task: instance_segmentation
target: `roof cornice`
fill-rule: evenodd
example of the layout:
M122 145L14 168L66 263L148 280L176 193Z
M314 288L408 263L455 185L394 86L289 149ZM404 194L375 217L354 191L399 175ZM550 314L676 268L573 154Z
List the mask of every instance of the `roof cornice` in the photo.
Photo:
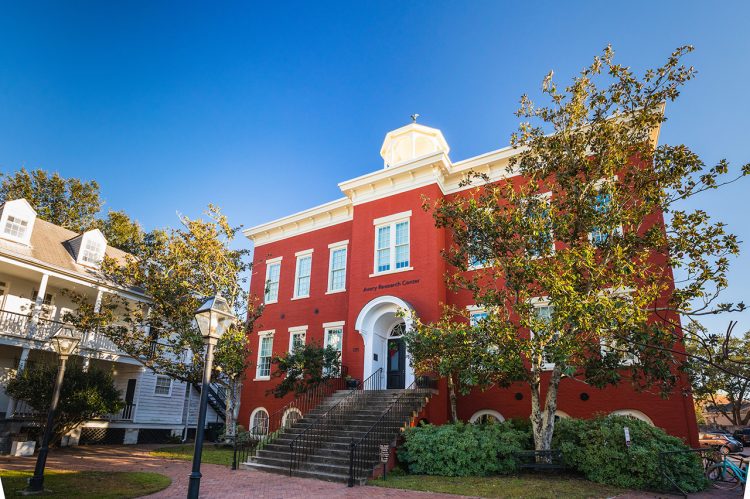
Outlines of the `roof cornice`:
M258 246L341 223L352 220L353 212L351 200L346 197L314 207L273 221L243 230L243 234Z

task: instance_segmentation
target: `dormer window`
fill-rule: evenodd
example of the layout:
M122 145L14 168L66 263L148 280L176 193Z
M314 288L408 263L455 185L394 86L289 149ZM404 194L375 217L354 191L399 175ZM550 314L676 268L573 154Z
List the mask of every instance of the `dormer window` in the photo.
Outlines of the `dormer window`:
M36 213L32 206L24 199L19 199L8 201L0 205L0 238L27 245L29 246L36 218Z
M103 235L97 228L86 232L69 241L70 247L77 262L82 265L93 267L98 267L104 258L107 242Z
M5 225L4 229L4 233L7 235L17 239L24 239L27 231L29 223L28 220L23 219L19 217L8 215Z
M82 250L81 256L80 258L82 263L93 265L98 265L103 258L103 249L101 244L99 241L89 238L91 239L86 240Z

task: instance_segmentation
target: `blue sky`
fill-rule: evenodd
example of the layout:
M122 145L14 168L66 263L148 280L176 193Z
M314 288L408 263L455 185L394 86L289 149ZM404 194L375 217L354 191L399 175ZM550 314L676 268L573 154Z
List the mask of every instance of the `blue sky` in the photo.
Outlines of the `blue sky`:
M99 182L108 208L125 210L148 228L175 224L177 211L196 217L209 202L220 205L235 224L250 226L340 197L336 183L383 167L378 152L385 133L406 123L413 112L422 114L421 123L443 129L454 161L505 146L518 121L512 114L522 93L537 95L542 77L552 68L563 83L610 42L620 62L640 69L662 63L674 47L691 42L698 49L688 59L700 72L677 103L669 107L661 142L688 144L710 164L724 157L736 164L749 161L747 121L750 105L747 97L750 7L746 2L425 2L107 2L5 2L0 17L0 171L39 167ZM708 195L693 203L725 221L744 240L749 240L748 181ZM736 260L727 299L750 298L750 254ZM727 321L722 317L711 324L721 328ZM739 325L750 328L750 316Z

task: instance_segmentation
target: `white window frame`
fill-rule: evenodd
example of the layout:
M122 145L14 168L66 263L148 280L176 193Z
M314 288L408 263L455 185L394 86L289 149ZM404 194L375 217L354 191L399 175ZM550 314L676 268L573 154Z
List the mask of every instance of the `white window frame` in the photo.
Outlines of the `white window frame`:
M288 349L289 353L293 353L294 349L294 338L297 336L301 336L302 340L302 345L306 345L306 336L308 328L306 324L301 326L296 326L288 328L289 336L289 342Z
M301 251L295 253L296 261L294 288L294 293L292 299L293 300L309 298L311 294L312 282L312 267L313 249L309 249ZM300 276L300 262L308 257L310 261L310 274L307 276ZM308 288L308 293L305 295L299 295L299 281L301 277L306 277L309 279Z
M373 265L373 273L369 276L372 277L413 270L413 262L411 256L411 232L412 226L411 221L412 211L410 210L379 218L373 220L374 230ZM408 239L408 260L409 264L405 267L400 268L396 268L396 225L404 222L408 224L408 229L407 233ZM384 227L389 227L390 235L389 245L387 249L389 250L389 270L378 271L378 235L379 229Z
M85 237L81 242L81 246L80 263L89 266L96 266L100 265L103 259L105 251L105 247L102 246L101 242L92 237ZM93 246L93 248L88 248L89 244Z
M491 416L495 418L500 424L506 420L503 415L497 411L489 409L484 409L475 412L469 419L470 424L475 424L480 417L485 416Z
M629 354L623 354L623 357L619 365L621 367L628 367L637 364L639 360L637 356L627 353ZM632 288L610 288L602 292L608 292L615 296L625 296L630 297L630 293L634 291ZM611 342L607 342L607 338L600 338L600 348L603 356L605 354L613 348Z
M270 372L271 370L270 361L273 357L273 341L275 330L268 330L266 331L259 331L258 334L259 338L258 343L258 347L256 365L256 375L253 381L263 381L270 380ZM270 338L270 345L269 366L268 375L260 375L262 347L263 343L266 338Z
M280 275L282 259L284 257L279 257L267 260L266 261L266 273L264 281L264 304L270 304L277 303L279 295L280 287ZM267 290L270 280L269 282L270 271L272 266L278 266L279 270L278 274L278 278L275 296L273 299L270 299L270 295L267 294Z
M474 316L477 315L484 314L484 319L489 315L489 311L485 308L474 305L470 305L466 307L469 313L469 324L473 327L479 322L474 320Z
M332 331L341 331L341 339L339 351L340 356L339 360L343 365L343 349L344 329L345 321L337 321L335 322L329 322L323 324L324 330L324 339L323 348L326 348L329 344L329 336Z
M618 180L618 176L616 175L609 179L601 179L595 183L594 187L596 190L597 196L603 185L608 184L614 184ZM614 229L611 235L617 234L621 236L623 233L622 224ZM592 231L588 233L588 238L589 242L593 245L597 245L599 244L594 242L594 232Z
M174 385L173 380L171 377L164 375L156 375L155 379L154 390L154 396L163 397L171 397L173 386ZM165 379L169 381L169 388L168 393L164 394L165 393L158 393L156 388L159 388L159 379Z
M537 255L531 255L532 259L536 259L554 255L556 250L555 246L554 231L551 227L549 231L550 237L550 250L548 255L539 254ZM547 191L547 192L536 194L530 197L546 199L546 203L547 202L551 210L552 202L552 191Z
M20 241L28 240L27 235L31 225L31 221L16 214L9 214L5 217L5 221L2 232L5 237ZM19 233L15 234L8 231L11 226ZM10 221L12 217L13 222Z
M249 425L248 431L252 431L256 426L254 422L256 414L260 412L265 412L268 423L265 433L261 434L256 432L256 435L261 436L267 435L270 430L270 415L268 411L263 407L257 407L251 412L248 427Z
M347 240L334 243L328 244L329 252L328 286L326 294L330 294L344 292L346 291L347 264L348 256L348 245L349 241ZM340 271L343 270L344 277L343 288L333 289L333 274L334 270ZM342 250L345 252L344 263L343 269L333 269L334 256L334 253Z
M612 416L622 416L631 417L645 422L652 426L655 426L652 419L647 415L640 410L632 409L619 409L611 412L609 415Z
M546 297L539 298L531 299L531 303L535 310L534 313L536 313L536 309L546 307L552 308L554 311L554 305L551 305L549 299ZM555 362L548 362L547 363L545 359L541 367L542 371L549 371L555 368ZM534 332L531 328L529 331L530 335L534 335Z

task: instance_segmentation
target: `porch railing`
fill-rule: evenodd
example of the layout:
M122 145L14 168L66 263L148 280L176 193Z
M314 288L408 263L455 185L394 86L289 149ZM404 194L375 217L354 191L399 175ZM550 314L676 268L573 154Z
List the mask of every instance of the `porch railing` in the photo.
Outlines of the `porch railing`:
M136 403L126 403L122 410L118 413L113 415L108 419L115 421L132 421L135 413Z
M346 366L341 366L341 377L334 378L296 397L291 401L270 415L267 422L262 422L249 429L242 439L235 442L234 450L233 469L237 468L238 463L246 462L256 456L258 450L275 440L283 430L289 428L298 420L320 405L323 401L337 391L345 388L348 370Z
M300 464L305 461L315 452L344 425L346 419L351 412L364 408L368 403L370 391L381 390L383 369L379 368L365 380L361 382L336 404L315 420L290 443L290 465L289 469L290 477Z
M0 313L0 334L41 341L49 341L52 336L64 322L39 317L35 327L32 327L31 314L25 314L3 310ZM111 340L99 332L93 331L88 331L83 334L81 341L80 348L83 349L99 351L106 351L116 353L122 353Z
M392 440L398 435L400 431L416 414L412 413L422 404L418 403L417 397L423 396L427 398L432 392L429 378L419 376L410 386L395 399L378 420L371 425L363 436L357 440L353 439L350 444L350 459L348 487L354 486L355 482L368 477L372 471L379 458L380 444L392 445Z
M39 416L39 411L35 409L31 406L26 401L20 400L16 400L14 408L12 414L8 415L9 418L28 419L32 419Z

